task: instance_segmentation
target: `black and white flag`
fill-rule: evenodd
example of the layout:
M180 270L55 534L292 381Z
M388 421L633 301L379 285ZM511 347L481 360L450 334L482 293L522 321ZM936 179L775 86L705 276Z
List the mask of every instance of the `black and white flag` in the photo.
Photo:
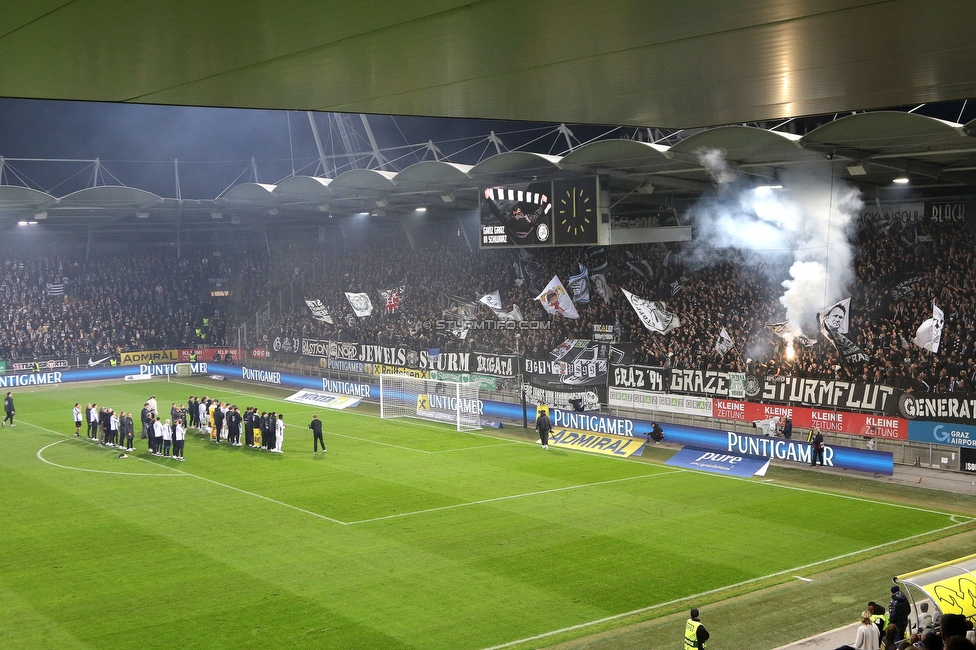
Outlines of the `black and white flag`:
M733 349L735 345L734 341L728 333L725 327L722 327L716 342L715 348L719 355L723 356Z
M589 270L583 265L578 263L579 274L572 276L568 279L568 285L573 295L572 299L574 303L581 304L589 303L590 299L589 282Z
M46 283L46 292L48 296L62 296L64 293L64 283Z
M941 337L944 326L944 312L933 303L933 314L931 318L924 321L917 331L913 341L917 345L926 350L937 353L941 343Z
M626 251L627 265L630 269L649 280L653 278L654 274L650 264L645 260L639 259L636 255L629 251Z
M451 322L450 331L453 335L460 339L466 339L471 322L476 319L478 304L450 294L442 293L441 298L443 310L442 314L445 320Z
M507 311L503 310L499 290L483 296L477 301L487 306L495 315L499 321L510 321L521 322L523 319L520 311L517 305L513 305L511 310Z
M860 365L869 361L869 356L858 346L845 335L830 329L826 329L827 338L832 342L845 363L850 366Z
M598 295L603 299L605 303L609 304L612 292L603 274L594 274L591 278L594 287Z
M821 329L825 337L827 336L826 329L830 329L845 335L849 333L850 307L851 297L842 300L818 313L818 319Z
M334 324L333 318L323 303L319 300L315 299L316 300L305 299L306 304L310 310L314 319L318 321L330 324Z
M680 326L680 319L674 314L667 311L665 303L652 301L642 298L622 289L623 292L643 324L649 331L664 334Z

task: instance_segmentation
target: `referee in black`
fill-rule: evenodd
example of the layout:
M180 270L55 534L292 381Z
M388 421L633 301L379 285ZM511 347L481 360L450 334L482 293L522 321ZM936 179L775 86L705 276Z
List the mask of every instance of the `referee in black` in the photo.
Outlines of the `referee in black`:
M309 427L313 432L314 436L313 443L313 453L317 454L317 448L320 443L325 454L327 452L322 435L322 422L317 417L317 415L313 414Z

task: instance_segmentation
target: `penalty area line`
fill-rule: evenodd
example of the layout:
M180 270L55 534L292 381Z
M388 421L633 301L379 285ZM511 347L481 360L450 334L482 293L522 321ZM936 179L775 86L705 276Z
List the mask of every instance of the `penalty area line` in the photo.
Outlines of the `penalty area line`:
M867 553L871 553L884 548L953 529L965 525L970 522L963 522L913 535L870 547L861 549L804 565L791 568L728 585L678 598L673 600L609 616L599 619L488 647L482 650L499 650L552 637L561 634L575 631L637 615L672 606L691 600L698 600L704 597L713 595L773 578L803 572L804 570Z

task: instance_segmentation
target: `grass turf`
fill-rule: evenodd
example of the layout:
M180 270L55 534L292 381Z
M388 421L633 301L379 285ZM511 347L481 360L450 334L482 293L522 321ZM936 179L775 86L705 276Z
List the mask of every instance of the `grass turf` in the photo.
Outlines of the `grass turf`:
M546 453L519 436L457 432L446 426L409 420L381 421L367 413L330 411L279 401L284 393L258 387L185 381L76 385L16 392L18 427L0 430L0 549L0 647L9 648L265 648L484 648L547 634L522 646L534 647L679 609L714 597L704 593L744 593L809 572L845 563L961 528L948 514L931 509L788 485L676 470L652 461L628 461L554 449ZM161 411L190 394L210 394L234 403L285 412L284 455L187 439L186 463L152 457L139 439L134 458L74 438L70 415L73 403L90 401L137 413L150 391L157 395ZM329 454L312 455L308 422L313 411L323 420ZM610 617L612 621L554 635L550 633Z

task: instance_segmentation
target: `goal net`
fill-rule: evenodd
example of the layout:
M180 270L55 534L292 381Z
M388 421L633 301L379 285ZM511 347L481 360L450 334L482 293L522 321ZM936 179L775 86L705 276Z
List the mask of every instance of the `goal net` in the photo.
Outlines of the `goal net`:
M380 375L380 405L382 418L412 417L455 424L458 431L481 429L479 393L477 385L399 375Z
M178 363L174 365L174 373L166 375L167 381L171 381L174 374L178 378L192 377L192 367L190 363Z

